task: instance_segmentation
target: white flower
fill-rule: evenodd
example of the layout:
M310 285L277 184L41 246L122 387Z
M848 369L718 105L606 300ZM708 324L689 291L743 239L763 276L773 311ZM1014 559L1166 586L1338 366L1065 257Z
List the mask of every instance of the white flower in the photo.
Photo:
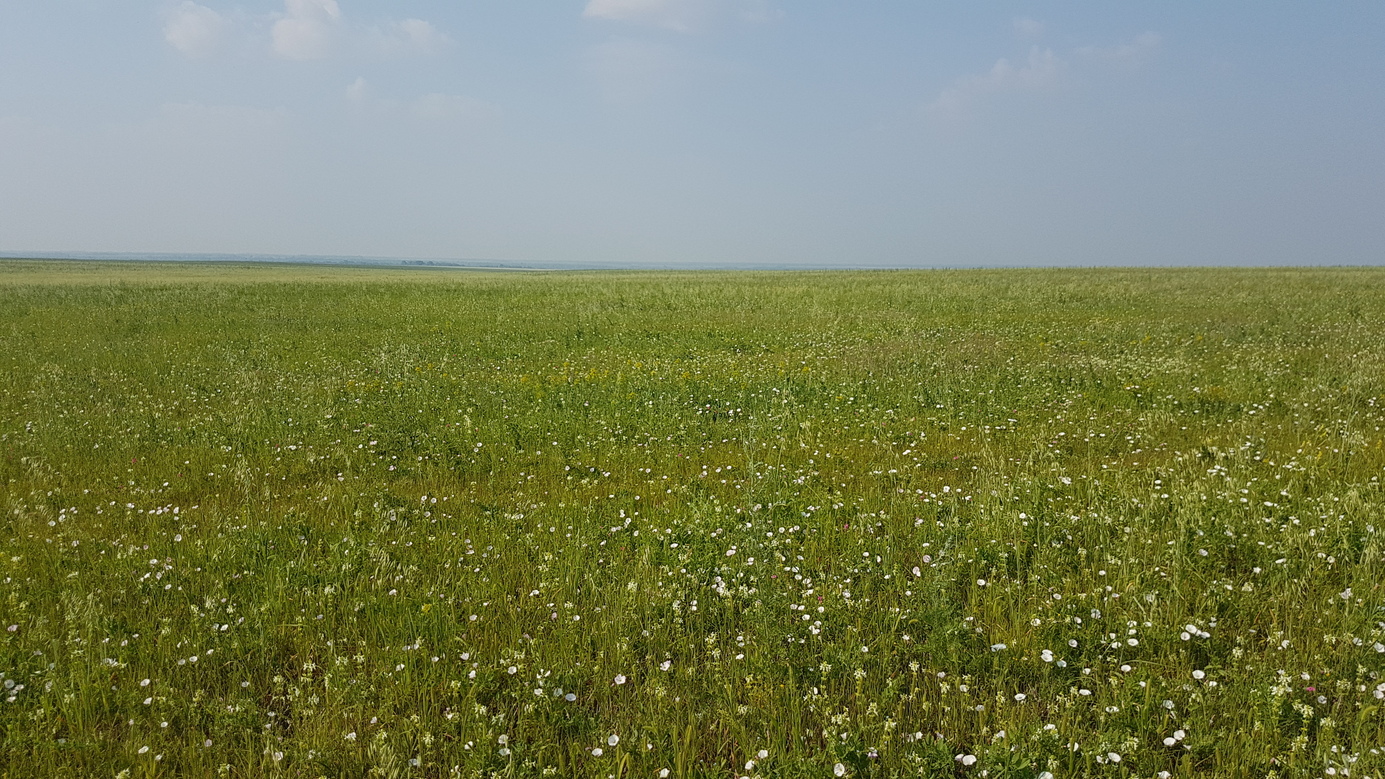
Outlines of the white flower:
M503 734L498 737L497 742L499 745L503 746L508 744L509 738L507 734Z
M756 756L759 760L763 760L769 758L769 754L768 750L760 749Z
M1113 752L1108 752L1107 757L1111 762L1116 763L1121 762L1122 758L1120 754Z
M963 755L958 755L956 759L961 762L965 766L973 766L977 761L977 757L972 754L965 754Z
M344 736L345 740L351 741L352 742L356 741L357 737L357 733L353 731L348 733Z
M608 737L607 742L608 745L613 747L617 745L620 740L618 735L613 734Z
M623 685L627 682L627 677L622 674L617 674L614 678L614 683L617 685Z
M603 750L599 747L595 747L597 748L592 749L591 754L595 757L599 757L603 755Z
M847 769L845 765L839 762L835 764L833 768L833 772L836 777L843 777L847 774Z
M657 775L659 779L667 779L670 773L670 770L666 768L661 768Z
M140 747L137 751L137 753L142 755L147 753L150 749L147 745Z
M1203 670L1198 669L1192 672L1192 677L1195 679L1200 680L1204 679L1206 675Z

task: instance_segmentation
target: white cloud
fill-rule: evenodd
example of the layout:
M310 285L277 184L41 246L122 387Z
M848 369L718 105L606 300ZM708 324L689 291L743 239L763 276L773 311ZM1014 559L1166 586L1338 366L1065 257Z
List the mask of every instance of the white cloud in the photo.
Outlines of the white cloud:
M749 23L762 23L774 20L780 16L768 0L588 0L583 12L585 18L624 22L683 32L694 32L704 29L721 18L730 18Z
M166 14L163 30L165 40L178 51L188 57L206 57L216 52L220 45L222 36L226 26L226 20L216 11L188 0L186 0Z
M1084 47L1077 50L1077 54L1083 57L1118 65L1133 65L1144 61L1158 49L1161 43L1161 37L1155 32L1144 32L1127 43L1109 47Z
M1026 61L1017 65L1004 58L998 60L987 73L963 77L943 91L929 107L931 111L946 115L955 115L966 112L978 100L993 93L1039 90L1053 85L1066 67L1065 63L1050 50L1033 46Z
M336 0L285 0L285 11L271 27L272 46L275 53L283 58L302 61L324 59L330 56L336 47L342 26L342 15Z

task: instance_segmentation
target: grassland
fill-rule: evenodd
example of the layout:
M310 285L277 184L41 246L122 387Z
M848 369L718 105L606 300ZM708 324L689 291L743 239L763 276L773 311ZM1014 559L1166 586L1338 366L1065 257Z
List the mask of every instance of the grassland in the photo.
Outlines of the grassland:
M1377 776L1385 775L1385 492L1385 270L1079 270L932 272L531 274L0 262L0 776L1014 777Z

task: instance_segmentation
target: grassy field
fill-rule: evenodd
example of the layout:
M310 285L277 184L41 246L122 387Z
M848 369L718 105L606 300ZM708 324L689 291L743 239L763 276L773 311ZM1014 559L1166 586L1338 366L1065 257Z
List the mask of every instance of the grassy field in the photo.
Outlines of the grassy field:
M0 262L0 776L767 777L1385 776L1385 431L1385 269L523 274L306 268Z

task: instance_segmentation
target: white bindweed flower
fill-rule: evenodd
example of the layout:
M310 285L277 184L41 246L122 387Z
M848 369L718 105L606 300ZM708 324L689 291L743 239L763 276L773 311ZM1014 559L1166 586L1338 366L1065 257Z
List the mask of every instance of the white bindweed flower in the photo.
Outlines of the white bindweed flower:
M614 678L614 683L617 685L623 685L627 682L627 677L622 674L617 674Z
M841 762L834 764L833 771L834 776L839 777L844 777L847 772L846 766Z
M619 744L620 739L618 735L613 734L608 737L607 742L608 745L613 747Z

